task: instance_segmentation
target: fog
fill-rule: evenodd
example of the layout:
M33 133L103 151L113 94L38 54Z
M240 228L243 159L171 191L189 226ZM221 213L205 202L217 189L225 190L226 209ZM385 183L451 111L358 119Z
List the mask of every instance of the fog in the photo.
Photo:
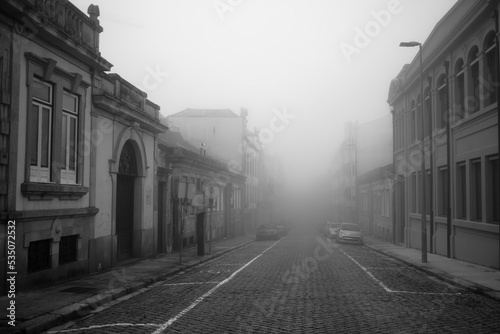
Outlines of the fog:
M171 0L119 1L101 0L93 3L100 7L100 22L104 29L100 42L102 55L115 66L112 70L147 93L149 99L160 106L162 115L167 116L188 108L213 109L230 109L239 114L242 107L248 109L249 129L270 129L272 137L268 136L265 145L268 154L281 156L291 206L300 214L321 217L326 214L317 207L327 190L327 172L343 135L345 123L351 121L363 124L391 114L386 101L391 80L398 74L404 64L413 61L418 49L397 47L401 41L424 41L437 23L457 0L400 0L357 0ZM91 1L75 0L74 4L85 12ZM286 117L279 122L273 120L279 114ZM296 209L307 206L307 211Z

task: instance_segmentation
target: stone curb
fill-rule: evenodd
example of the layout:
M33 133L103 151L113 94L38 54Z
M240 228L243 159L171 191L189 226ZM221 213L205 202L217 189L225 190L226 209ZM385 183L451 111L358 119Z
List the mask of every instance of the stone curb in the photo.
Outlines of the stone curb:
M409 265L414 268L439 279L447 283L458 287L463 288L469 291L492 299L500 302L500 292L493 290L489 288L452 275L438 269L428 267L424 265L419 265L405 259L389 251L385 251L377 248L365 243L365 247L366 246L377 252L403 262Z
M199 260L193 260L172 270L158 276L132 283L129 287L117 289L100 293L76 303L66 306L35 318L31 319L20 324L6 333L15 334L19 333L28 334L36 334L75 319L83 317L91 313L91 311L106 303L115 300L149 286L181 272L217 258L223 255L243 247L254 242L254 240L252 240L207 256Z

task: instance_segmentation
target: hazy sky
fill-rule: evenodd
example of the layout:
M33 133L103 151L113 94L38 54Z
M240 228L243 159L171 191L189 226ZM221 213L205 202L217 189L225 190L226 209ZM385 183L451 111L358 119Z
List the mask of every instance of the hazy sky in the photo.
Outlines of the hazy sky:
M148 93L148 98L160 106L163 115L169 115L187 108L228 108L239 114L241 107L249 109L249 126L268 129L268 149L281 153L288 175L307 182L308 176L324 172L343 132L345 122L349 120L363 122L387 115L389 111L386 101L390 82L399 72L404 64L412 61L419 49L397 47L401 41L425 41L435 25L457 0L382 0L145 0L141 1L119 0L94 0L100 9L100 22L104 29L100 41L101 55L114 65L112 70ZM87 0L71 0L74 4L86 13L91 1ZM274 120L277 113L288 115L287 124Z

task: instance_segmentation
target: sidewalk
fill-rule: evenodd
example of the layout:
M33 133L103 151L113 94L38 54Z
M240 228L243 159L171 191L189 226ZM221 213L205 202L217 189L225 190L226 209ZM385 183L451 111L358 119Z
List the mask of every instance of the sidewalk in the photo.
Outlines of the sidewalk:
M440 255L427 253L427 263L421 263L421 251L417 249L407 248L403 246L397 245L371 237L364 236L364 244L376 251L401 260L411 265L420 269L429 274L442 279L451 284L458 285L477 293L485 295L500 301L500 272L499 270L449 258Z
M18 293L15 298L16 312L16 327L7 326L7 318L2 316L0 328L1 333L39 333L47 329L76 318L84 316L101 305L144 288L167 277L199 264L210 260L255 241L255 235L249 235L223 240L212 244L211 253L204 256L198 256L196 247L184 249L182 253L182 264L179 263L179 252L164 254L158 256L130 262L122 266L103 272L90 274L77 279L55 284L45 288ZM8 301L7 296L0 296L0 305L7 305Z

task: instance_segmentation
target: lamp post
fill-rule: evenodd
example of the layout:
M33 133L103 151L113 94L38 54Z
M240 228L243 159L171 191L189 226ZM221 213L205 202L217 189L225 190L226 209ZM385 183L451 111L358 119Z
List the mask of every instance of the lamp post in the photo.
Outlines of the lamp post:
M496 94L497 108L497 147L499 158L500 160L500 85L497 83L500 78L500 54L499 31L499 14L497 8L493 12L492 16L495 26L495 66L494 71L495 71L496 89L495 96ZM497 175L500 183L500 168L498 168ZM499 262L500 260L500 252L499 254ZM499 253L500 251L500 244L499 246ZM499 264L500 267L500 261Z
M427 239L426 216L426 208L425 195L426 191L425 182L426 175L425 164L425 158L424 135L424 115L422 105L423 107L423 90L422 57L422 45L418 42L412 41L410 42L401 42L399 46L402 47L412 47L419 46L420 79L420 95L421 99L420 101L421 125L420 129L421 143L421 186L422 190L421 195L421 239L422 257L421 259L422 263L427 263Z

